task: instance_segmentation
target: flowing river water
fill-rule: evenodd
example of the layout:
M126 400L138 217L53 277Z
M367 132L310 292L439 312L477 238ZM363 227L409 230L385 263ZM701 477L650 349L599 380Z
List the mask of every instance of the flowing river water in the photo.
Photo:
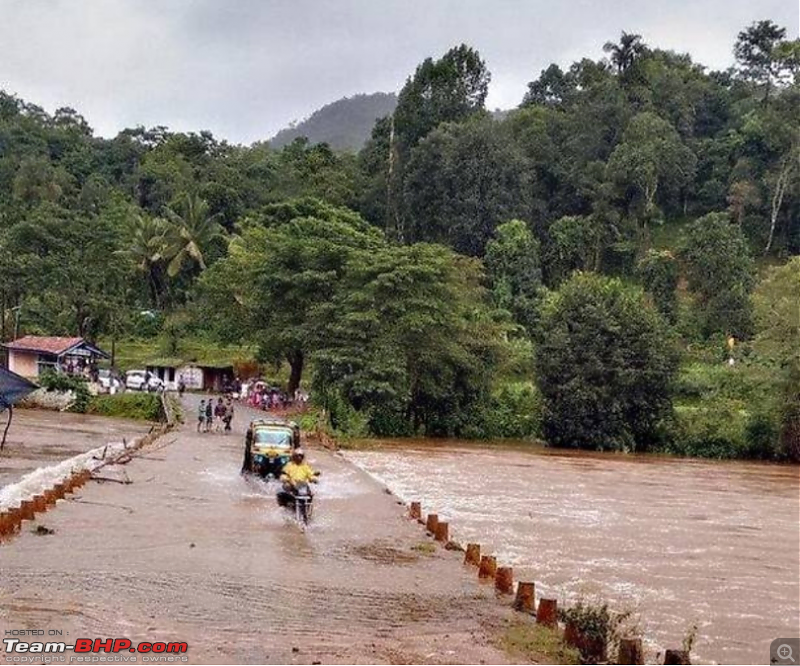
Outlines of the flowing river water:
M617 610L633 610L652 656L665 648L678 647L694 623L698 627L693 652L698 661L726 663L767 663L771 640L800 633L800 468L791 466L563 452L527 446L487 445L419 440L371 444L372 450L348 451L346 456L381 481L405 501L422 500L423 512L435 512L450 523L452 538L462 542L478 542L502 564L513 565L516 580L535 580L538 595L558 597L560 603L602 598Z

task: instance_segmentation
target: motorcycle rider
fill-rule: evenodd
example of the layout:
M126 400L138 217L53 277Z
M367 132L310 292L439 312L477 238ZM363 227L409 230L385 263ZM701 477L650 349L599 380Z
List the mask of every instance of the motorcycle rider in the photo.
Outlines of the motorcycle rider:
M301 483L316 483L318 474L312 468L309 464L305 462L305 454L302 449L298 448L293 451L291 460L283 468L280 478L283 484L283 488L277 495L278 502L280 506L286 506L292 500L297 485Z

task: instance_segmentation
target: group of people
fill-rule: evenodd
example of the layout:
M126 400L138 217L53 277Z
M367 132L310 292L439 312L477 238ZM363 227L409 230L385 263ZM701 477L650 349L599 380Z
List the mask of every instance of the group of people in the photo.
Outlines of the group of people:
M207 401L203 398L198 405L197 433L214 431L227 433L231 431L231 425L234 415L234 404L231 397L225 398L219 397L216 403L212 397Z
M241 385L240 397L252 407L265 410L281 410L292 407L300 410L304 409L308 401L308 393L298 388L292 396L278 388L268 386L264 382L258 381L251 384L245 383Z

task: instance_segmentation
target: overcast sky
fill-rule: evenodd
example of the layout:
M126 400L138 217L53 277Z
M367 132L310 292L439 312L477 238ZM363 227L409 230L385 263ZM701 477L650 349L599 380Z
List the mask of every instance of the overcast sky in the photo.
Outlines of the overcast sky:
M640 33L648 44L691 53L694 59L714 69L732 65L732 45L739 29L766 17L788 28L791 38L798 37L798 0L0 0L0 86L52 112L59 106L72 106L85 116L98 135L113 136L124 127L165 125L175 130L210 130L217 136L240 144L268 138L291 121L301 119L329 101L362 92L397 91L425 56L439 56L452 46L464 41L480 51L493 75L487 106L492 109L517 106L530 80L552 61L566 66L582 56L602 57L602 43L618 37L621 30Z

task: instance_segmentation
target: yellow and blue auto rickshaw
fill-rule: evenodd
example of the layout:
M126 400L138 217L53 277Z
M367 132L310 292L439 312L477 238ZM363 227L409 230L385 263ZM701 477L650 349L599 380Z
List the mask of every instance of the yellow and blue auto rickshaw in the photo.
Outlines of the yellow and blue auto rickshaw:
M300 428L295 422L278 419L265 418L253 420L248 428L245 438L244 457L242 468L242 473L247 472L255 474L266 480L270 478L278 479L285 464L289 462L293 451L300 446Z

